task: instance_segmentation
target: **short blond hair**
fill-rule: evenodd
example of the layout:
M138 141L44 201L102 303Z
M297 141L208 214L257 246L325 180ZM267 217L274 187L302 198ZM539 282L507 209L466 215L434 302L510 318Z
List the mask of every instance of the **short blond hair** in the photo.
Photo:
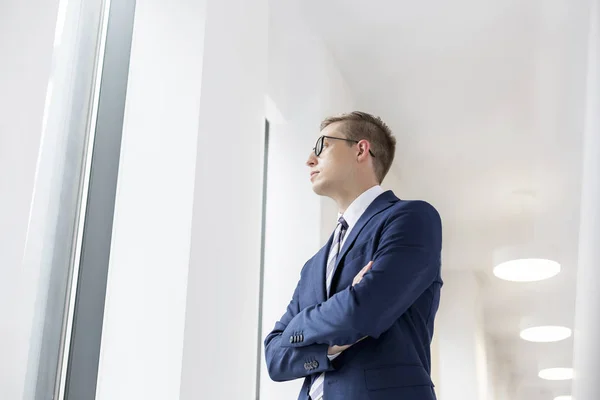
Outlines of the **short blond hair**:
M373 160L375 172L377 178L380 184L390 170L395 155L396 139L393 135L391 129L383 122L381 118L361 111L355 111L326 118L321 124L320 129L322 130L331 124L338 122L343 122L343 131L347 138L355 141L366 140L370 143L372 152L374 156Z

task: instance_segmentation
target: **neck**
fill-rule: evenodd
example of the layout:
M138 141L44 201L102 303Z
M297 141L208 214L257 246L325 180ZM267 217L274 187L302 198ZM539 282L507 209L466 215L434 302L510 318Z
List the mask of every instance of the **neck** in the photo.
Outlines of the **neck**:
M376 183L371 182L348 189L342 192L338 195L333 198L337 204L340 214L343 214L352 203L362 194L369 189L379 184Z

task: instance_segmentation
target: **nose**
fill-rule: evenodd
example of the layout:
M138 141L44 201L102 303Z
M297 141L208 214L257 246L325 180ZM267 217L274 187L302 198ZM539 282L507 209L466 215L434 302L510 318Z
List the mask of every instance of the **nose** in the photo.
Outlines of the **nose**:
M307 160L306 165L309 167L313 167L317 164L318 160L314 153L314 151L311 151Z

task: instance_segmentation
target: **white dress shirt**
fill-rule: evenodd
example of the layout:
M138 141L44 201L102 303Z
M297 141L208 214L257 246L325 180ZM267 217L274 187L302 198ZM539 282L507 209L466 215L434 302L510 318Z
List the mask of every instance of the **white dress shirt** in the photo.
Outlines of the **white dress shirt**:
M376 185L364 192L352 202L343 214L338 213L338 220L342 215L349 226L345 234L340 247L340 251L353 228L366 210L376 198L384 192L383 187Z

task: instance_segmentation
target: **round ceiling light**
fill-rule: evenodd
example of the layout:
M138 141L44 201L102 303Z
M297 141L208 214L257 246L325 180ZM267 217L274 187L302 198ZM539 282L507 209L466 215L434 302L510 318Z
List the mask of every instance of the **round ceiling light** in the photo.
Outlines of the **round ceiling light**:
M568 395L563 395L565 396L561 396L555 397L555 399L553 400L572 400L572 396Z
M519 282L533 282L548 279L560 273L561 267L558 262L546 259L532 258L525 258L521 259L515 259L503 262L499 264L494 268L493 272L495 276L506 281Z
M573 368L547 368L549 369L544 369L540 371L538 376L543 379L546 380L558 381L561 380L568 380L573 379Z
M567 339L572 336L572 330L566 327L556 326L540 326L538 327L533 327L522 330L519 336L524 340L531 342L537 342L541 343L556 342Z

